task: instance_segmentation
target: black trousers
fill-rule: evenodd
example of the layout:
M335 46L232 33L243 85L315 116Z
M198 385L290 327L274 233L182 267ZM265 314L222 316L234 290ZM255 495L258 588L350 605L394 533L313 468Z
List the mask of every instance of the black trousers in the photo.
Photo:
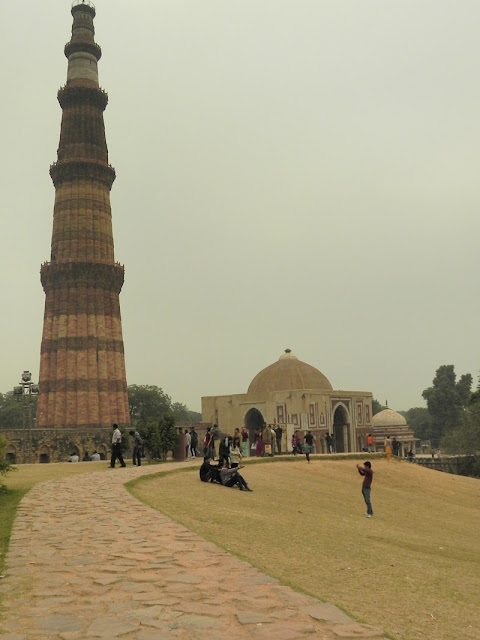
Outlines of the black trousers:
M122 467L125 467L126 465L124 461L121 449L121 443L117 443L119 444L112 444L112 446L111 467L114 468L117 459L117 457L120 462Z
M142 448L141 446L137 446L135 445L133 449L133 465L141 466L141 452Z

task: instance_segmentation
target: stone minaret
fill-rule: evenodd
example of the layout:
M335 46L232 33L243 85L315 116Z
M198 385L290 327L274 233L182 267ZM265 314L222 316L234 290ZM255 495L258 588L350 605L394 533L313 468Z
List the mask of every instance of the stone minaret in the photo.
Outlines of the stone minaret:
M115 262L110 197L115 171L109 164L103 116L107 103L107 94L99 88L97 63L101 56L101 50L94 40L94 26L95 8L89 0L76 0L71 11L73 18L72 37L65 47L65 54L68 60L67 83L58 93L58 100L62 109L62 118L57 160L49 170L55 189L55 198L50 261L41 266L41 280L46 296L39 379L40 389L36 428L83 429L110 428L113 422L125 425L130 424L119 297L124 279L124 267Z

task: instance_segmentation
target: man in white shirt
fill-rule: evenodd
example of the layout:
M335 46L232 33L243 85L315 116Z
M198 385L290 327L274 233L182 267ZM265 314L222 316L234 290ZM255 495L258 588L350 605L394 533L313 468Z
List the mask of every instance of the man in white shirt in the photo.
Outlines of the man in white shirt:
M120 462L122 467L126 467L123 457L122 452L122 437L120 429L118 428L118 424L114 423L113 425L112 446L111 467L114 468L117 457Z

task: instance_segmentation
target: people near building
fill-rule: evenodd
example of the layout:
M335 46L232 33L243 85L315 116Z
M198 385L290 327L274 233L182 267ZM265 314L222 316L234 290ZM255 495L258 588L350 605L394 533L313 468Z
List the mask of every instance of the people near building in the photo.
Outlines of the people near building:
M88 452L89 451L85 451L82 461L90 461L90 456Z
M365 503L367 507L367 511L366 516L370 518L373 516L373 511L371 503L371 487L373 479L373 472L370 461L365 461L363 467L357 464L357 468L360 475L363 476L362 489L362 493Z
M296 450L299 454L303 453L303 440L302 435L299 430L296 430L294 436L295 434L296 444Z
M294 432L292 436L291 441L292 451L293 455L297 455L297 441L296 432Z
M219 428L217 424L214 424L212 429L212 433L214 452L214 458L218 459L219 455L220 436L220 432Z
M122 435L117 423L113 423L112 446L112 451L110 467L115 468L116 460L118 459L122 467L126 467L123 457L122 450Z
M198 435L196 431L194 426L192 426L190 430L191 448L191 453L192 457L197 457L198 455Z
M276 449L277 455L281 454L282 452L282 445L283 431L282 427L278 424L275 429L275 433Z
M325 438L327 450L327 453L332 454L333 452L333 439L330 433L328 431Z
M255 449L255 455L258 457L262 456L263 452L263 448L262 429L258 428L255 433L254 439Z
M239 439L234 437L233 439L233 443L230 449L230 464L231 468L238 468L243 457L242 452L240 448L240 444Z
M101 456L100 455L97 451L98 450L94 450L93 454L91 456L90 460L93 461L99 461L101 460Z
M413 462L414 457L414 453L412 448L411 447L407 454L408 460L411 462ZM437 456L438 459L441 456Z
M384 446L387 459L388 462L390 462L391 457L393 449L392 448L392 442L389 436L387 436L384 441Z
M136 430L130 430L129 434L132 438L132 444L133 452L132 456L133 466L141 466L141 461L143 444L143 440L141 437L139 432L135 429Z
M370 432L367 436L367 448L368 452L374 452L374 439L372 434Z
M393 437L392 440L392 452L394 456L399 457L400 443L396 438L397 437Z
M249 454L249 434L248 430L245 425L244 427L243 425L241 432L242 443L243 453L243 457L247 457Z
M262 435L263 439L264 448L264 452L266 456L273 456L272 449L272 431L269 425L264 422Z
M79 462L80 459L77 453L76 452L72 452L68 459L68 462Z
M218 463L219 467L222 467L224 463L228 466L230 465L230 454L231 442L230 438L227 436L220 439L218 454Z
M235 428L232 440L232 447L233 445L234 447L236 440L238 445L241 449L242 443L242 437L239 428Z
M272 455L276 455L276 433L272 425L269 425L269 426L271 433L271 441L272 451Z
M215 452L213 435L211 427L207 427L207 430L205 434L204 441L204 457L208 457L215 461Z
M191 436L187 428L186 427L184 431L185 441L185 457L188 459L191 455Z
M311 454L313 450L314 438L310 430L308 430L304 437L305 443L304 449L308 464L309 462L310 464L310 454Z

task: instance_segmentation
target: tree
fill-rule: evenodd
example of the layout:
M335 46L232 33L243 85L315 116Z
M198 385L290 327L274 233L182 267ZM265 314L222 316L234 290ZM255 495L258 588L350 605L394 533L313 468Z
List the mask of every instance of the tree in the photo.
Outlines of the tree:
M432 417L432 425L431 438L433 447L438 447L443 436L453 430L460 429L464 424L465 410L469 400L472 382L472 374L463 374L457 383L453 365L442 365L437 370L432 386L424 390L422 394L427 403L428 410Z
M171 410L175 418L175 423L186 422L201 422L202 417L199 412L192 411L187 408L184 404L176 402L172 404Z
M381 404L378 400L374 399L372 399L372 414L374 415L380 412L385 409L385 406L381 405Z
M173 414L168 414L160 421L159 428L159 447L162 460L166 460L169 451L174 451L177 447L179 435L178 431L175 427L175 420Z
M10 464L6 458L7 441L0 435L0 476L6 475L12 468ZM4 486L0 483L0 489Z
M24 414L25 406L23 401L18 401L11 391L4 394L0 394L0 428L6 429L23 428L24 424ZM37 397L33 395L26 400L26 402L31 402L32 416L34 419L36 415Z
M408 426L414 431L415 437L421 440L432 440L432 425L433 419L428 409L424 407L416 407L409 409L410 410L398 412L405 416Z
M152 385L130 385L128 388L128 393L132 426L141 429L143 425L146 425L148 421L153 419L158 423L167 413L171 411L171 398L159 387Z

